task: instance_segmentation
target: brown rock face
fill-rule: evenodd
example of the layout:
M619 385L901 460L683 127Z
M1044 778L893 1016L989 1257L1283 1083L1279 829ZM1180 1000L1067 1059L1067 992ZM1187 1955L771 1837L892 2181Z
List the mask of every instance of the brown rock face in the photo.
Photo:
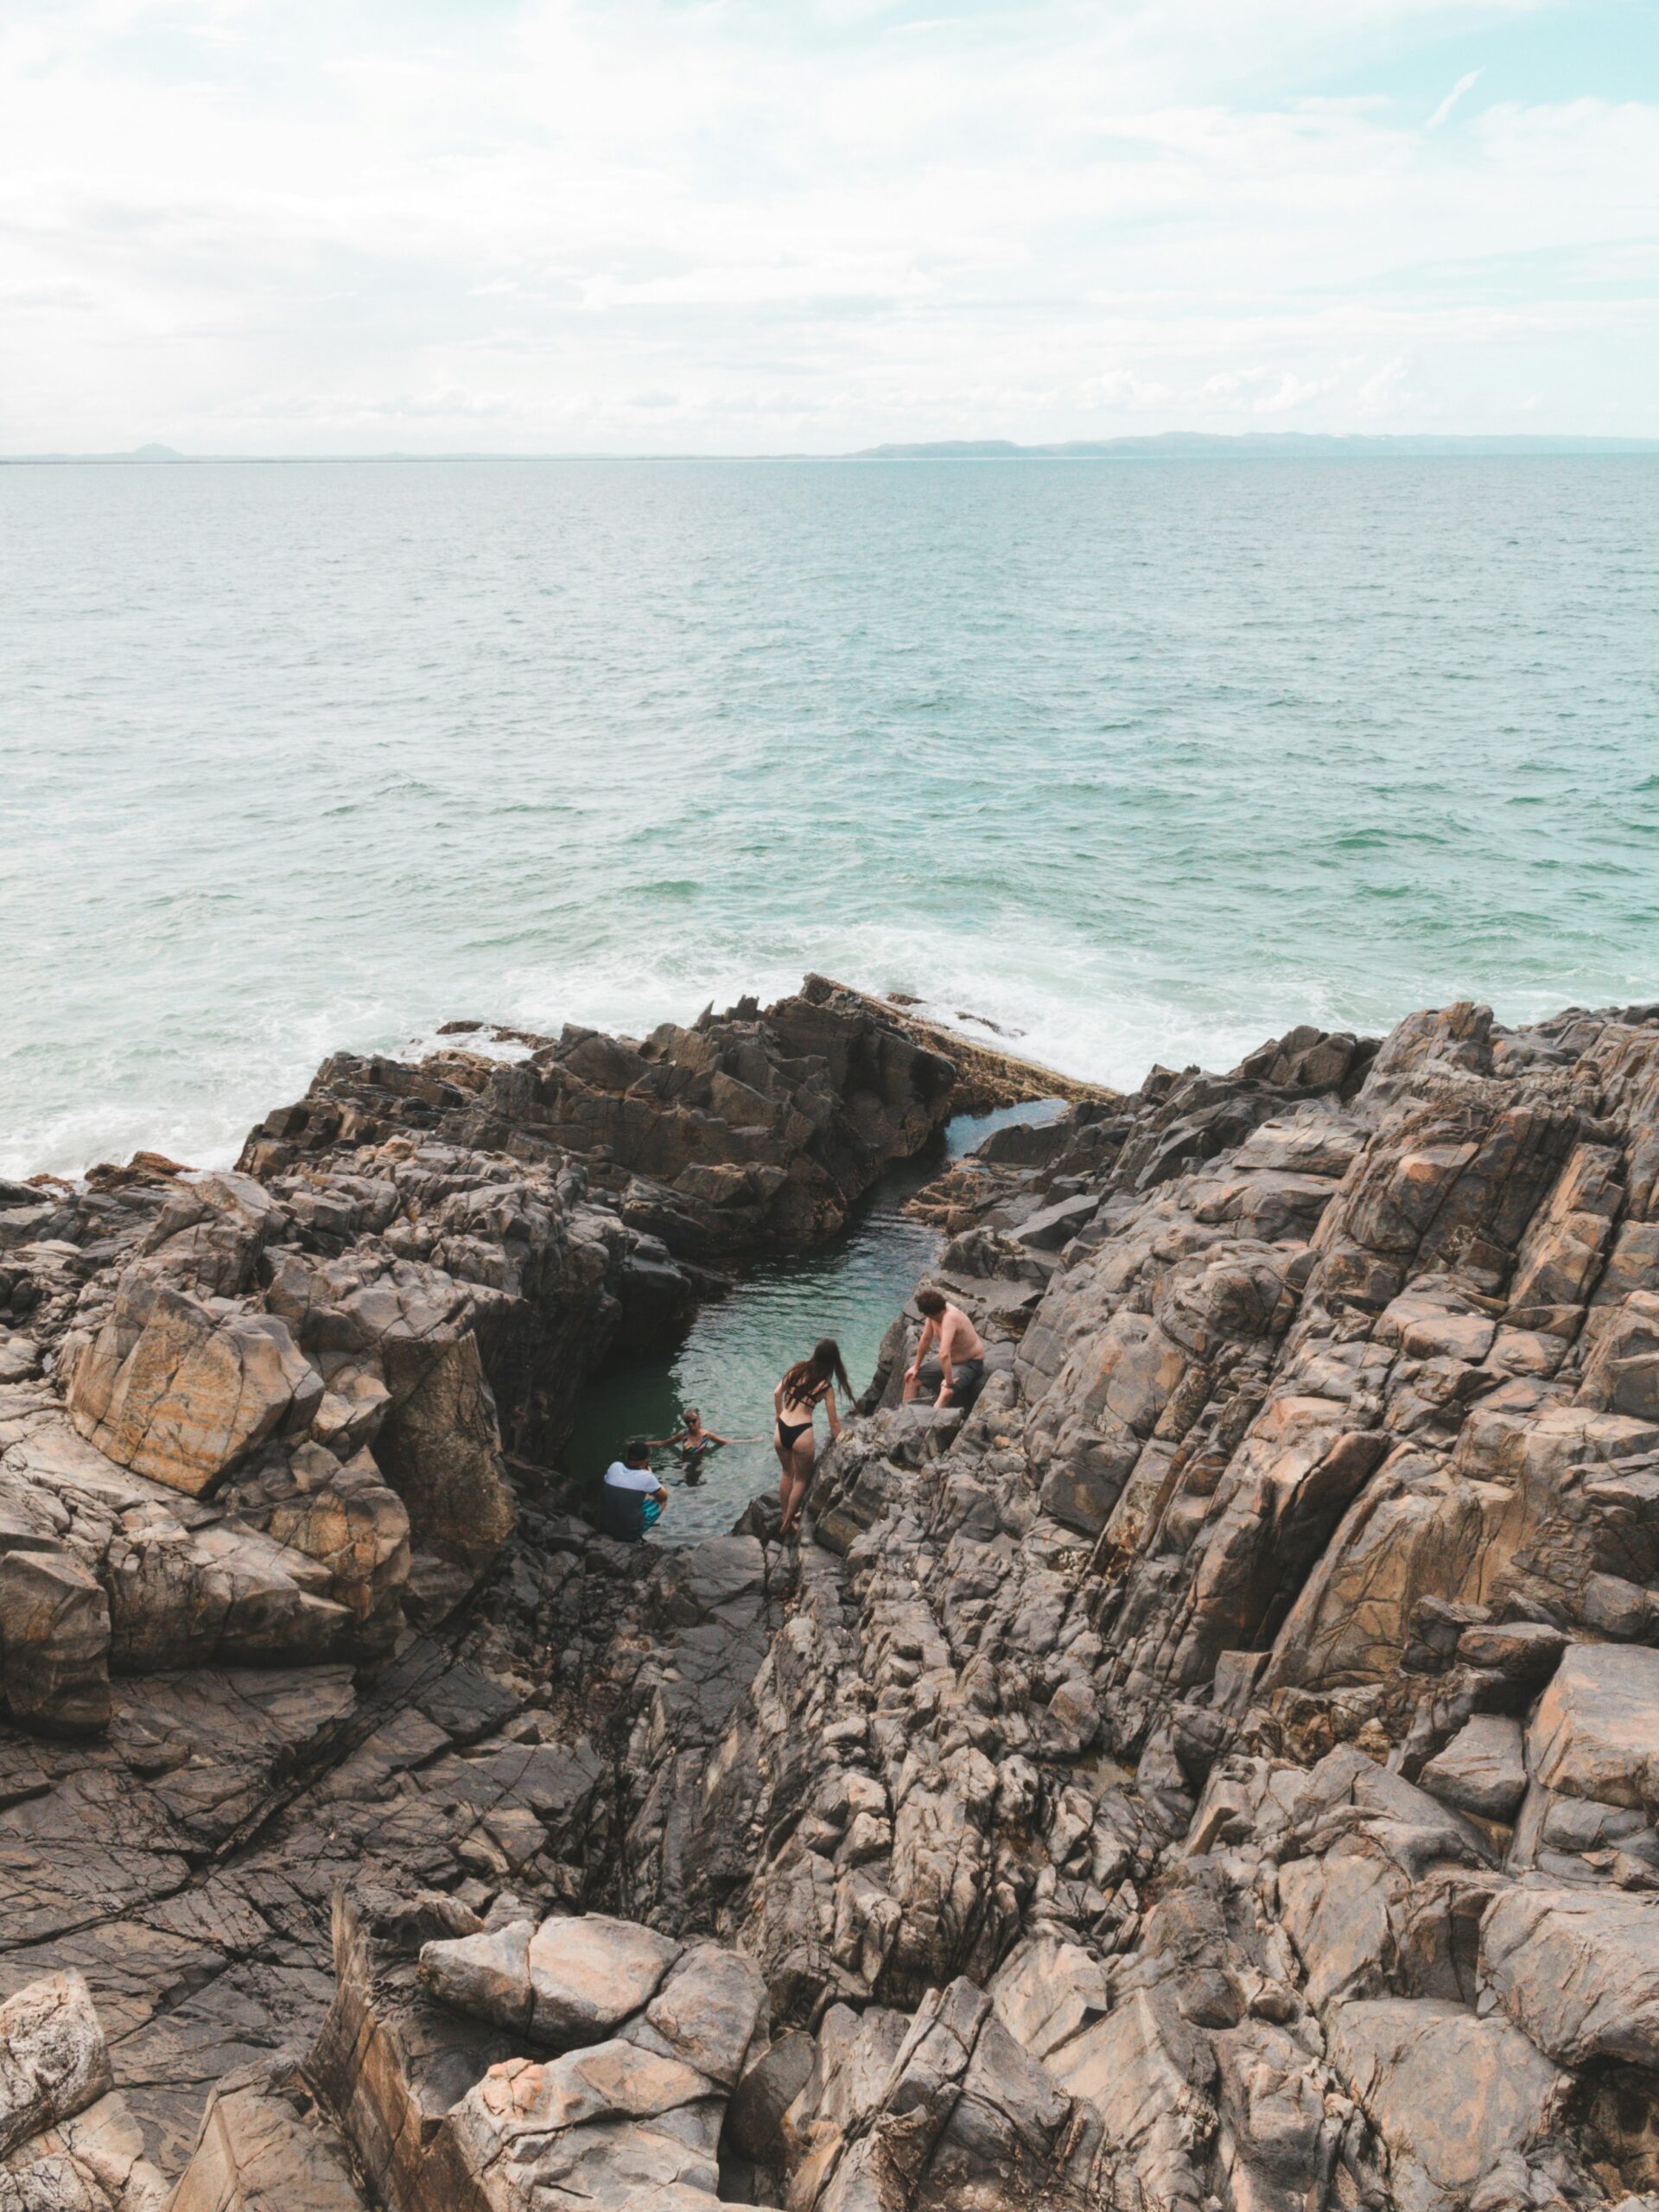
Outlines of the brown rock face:
M512 1066L452 1051L418 1065L342 1059L252 1138L239 1176L131 1175L0 1203L0 1243L31 1325L0 1387L0 1646L14 1726L0 1750L0 1994L79 1974L105 2013L116 2088L54 2120L43 2063L17 2059L18 2158L66 2202L149 2212L141 2152L181 2188L176 2206L372 2199L393 2212L701 2212L726 2201L815 2212L1561 2212L1659 2194L1659 1008L1583 1014L1511 1032L1472 1006L1412 1017L1382 1045L1298 1030L1224 1076L1157 1071L1132 1098L1089 1096L957 1166L921 1205L951 1232L938 1272L988 1344L971 1408L901 1402L918 1316L895 1316L873 1382L818 1466L801 1546L779 1553L773 1503L695 1551L628 1550L512 1490L619 1330L667 1326L697 1292L701 1262L816 1234L942 1113L950 1071L829 985L797 1000L629 1041L569 1032ZM296 1380L232 1402L222 1377L281 1327ZM473 1615L440 1618L482 1575Z
M676 1254L701 1258L807 1243L832 1232L887 1162L918 1153L946 1118L955 1071L949 1060L916 1043L868 1000L811 978L802 994L761 1012L752 1000L686 1030L666 1023L639 1043L570 1028L513 1065L452 1050L419 1066L341 1056L324 1065L305 1100L270 1116L245 1148L243 1166L267 1181L309 1155L371 1148L404 1131L531 1160L582 1160L594 1187L613 1195L629 1225L662 1239Z
M111 1317L80 1353L69 1378L67 1404L78 1431L118 1465L192 1496L200 1495L284 1425L302 1434L322 1395L321 1378L300 1355L285 1325L273 1315L240 1314L222 1320L197 1300L134 1271L122 1283Z
M70 1553L54 1549L16 1549L0 1558L0 1653L9 1706L15 1722L53 1734L96 1733L108 1725L111 1711L108 1666L111 1631L109 1599L94 1577Z

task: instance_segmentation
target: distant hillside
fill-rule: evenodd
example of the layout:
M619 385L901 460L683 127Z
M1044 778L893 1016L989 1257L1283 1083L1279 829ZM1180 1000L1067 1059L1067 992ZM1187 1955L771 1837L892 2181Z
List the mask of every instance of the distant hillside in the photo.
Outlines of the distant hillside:
M759 454L512 454L463 451L428 454L393 452L337 454L185 454L160 443L148 443L125 452L0 455L0 467L59 465L201 465L220 463L490 462L671 461L687 463L755 459L798 461L1034 458L1065 459L1417 457L1659 454L1659 440L1526 435L1376 435L1259 432L1236 435L1170 432L1155 435L1024 445L1001 439L892 442L841 455L779 453Z
M164 463L188 463L193 458L160 443L150 442L128 451L92 454L54 453L32 455L0 456L0 465L96 464L114 465Z
M1280 458L1659 454L1659 440L1526 435L1377 435L1258 432L1234 435L1169 432L1161 435L1024 446L1005 440L960 441L883 444L844 456L858 460L1034 457L1066 459L1260 457Z

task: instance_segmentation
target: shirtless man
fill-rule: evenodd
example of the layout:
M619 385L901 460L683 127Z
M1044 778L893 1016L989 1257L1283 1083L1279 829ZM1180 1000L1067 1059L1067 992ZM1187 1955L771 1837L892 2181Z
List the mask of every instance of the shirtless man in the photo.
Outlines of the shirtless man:
M971 1320L961 1308L947 1300L939 1290L927 1287L918 1293L914 1301L925 1321L914 1357L905 1376L904 1397L913 1402L923 1394L922 1369L931 1350L937 1346L937 1363L942 1379L935 1404L940 1408L970 1405L984 1378L985 1347Z

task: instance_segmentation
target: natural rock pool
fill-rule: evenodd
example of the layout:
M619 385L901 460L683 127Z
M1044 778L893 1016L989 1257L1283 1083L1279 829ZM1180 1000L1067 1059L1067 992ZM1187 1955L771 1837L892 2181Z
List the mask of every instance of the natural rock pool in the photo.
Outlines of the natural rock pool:
M842 1236L808 1253L764 1262L742 1277L728 1296L705 1303L682 1339L624 1355L584 1391L561 1464L588 1493L630 1436L666 1437L678 1428L685 1407L697 1407L705 1427L734 1441L707 1455L699 1471L685 1469L673 1450L653 1452L671 1496L652 1541L679 1545L724 1533L757 1491L777 1487L778 1465L770 1440L773 1389L784 1370L826 1334L838 1340L855 1392L871 1379L882 1336L898 1310L936 1259L943 1240L937 1230L905 1214L905 1201L998 1127L1046 1120L1060 1110L1059 1101L1043 1101L951 1120L940 1147L888 1171L857 1210Z

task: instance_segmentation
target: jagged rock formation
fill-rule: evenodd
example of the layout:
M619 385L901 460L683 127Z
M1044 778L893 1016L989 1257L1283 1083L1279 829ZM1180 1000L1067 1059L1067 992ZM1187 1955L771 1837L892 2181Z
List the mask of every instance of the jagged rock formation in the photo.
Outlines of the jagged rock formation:
M753 1000L688 1029L665 1023L639 1044L568 1027L557 1039L534 1039L528 1058L506 1065L454 1049L419 1065L340 1055L325 1064L303 1101L271 1115L250 1139L241 1164L267 1180L404 1134L535 1163L580 1157L593 1190L606 1193L628 1227L660 1238L679 1255L708 1258L803 1244L830 1233L887 1161L918 1153L947 1114L956 1071L947 1059L912 1040L874 1002L811 977L800 995L760 1013Z
M552 1448L574 1374L629 1309L648 1327L696 1294L711 1259L817 1232L944 1109L952 1082L896 1035L807 1054L801 1040L870 1016L826 996L627 1047L570 1037L520 1063L334 1064L213 1191L150 1177L65 1195L0 1191L27 1348L7 1347L0 1593L13 1717L31 1731L4 1744L5 1989L79 1970L105 2012L116 2080L184 2212L246 2203L634 2207L768 2202L799 2212L1109 2206L1120 2212L1510 2212L1659 2197L1659 1007L1502 1030L1476 1007L1413 1017L1382 1044L1298 1031L1223 1077L1173 1073L995 1138L920 1202L951 1234L940 1268L988 1339L988 1380L968 1415L899 1402L910 1315L816 1481L799 1553L779 1554L761 1502L732 1536L680 1554L630 1554L533 1499L476 1621L430 1625L483 1566L462 1540L516 1452ZM423 1566L405 1580L428 1632L397 1630L397 1509Z

